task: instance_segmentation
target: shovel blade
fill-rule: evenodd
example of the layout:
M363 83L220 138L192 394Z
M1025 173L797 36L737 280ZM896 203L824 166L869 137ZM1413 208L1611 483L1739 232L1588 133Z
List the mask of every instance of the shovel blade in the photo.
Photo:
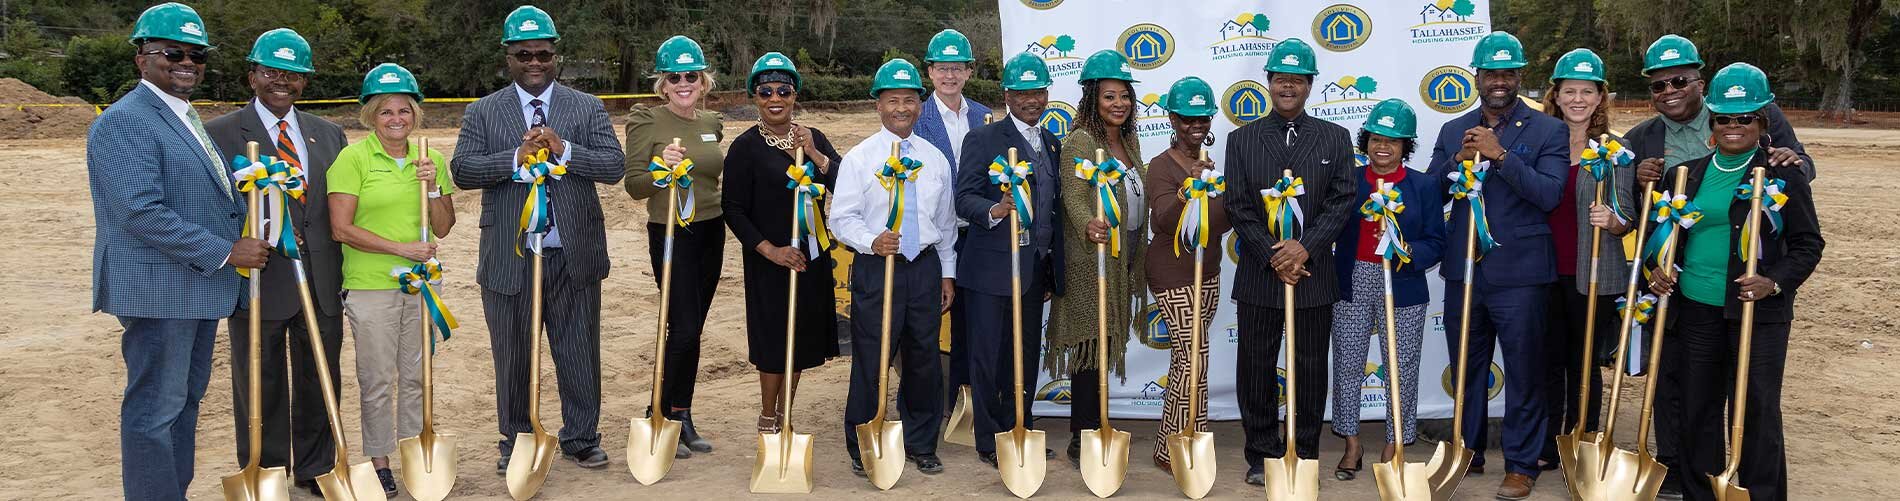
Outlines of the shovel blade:
M1740 486L1735 471L1728 471L1719 476L1708 476L1717 501L1751 501L1751 496L1748 490Z
M1570 487L1573 499L1582 500L1592 500L1603 499L1608 490L1605 483L1607 462L1616 450L1595 433L1586 434L1584 442L1580 440L1572 450L1575 457L1574 462L1566 466L1566 480Z
M1265 480L1264 485L1268 499L1278 501L1318 501L1318 465L1316 460L1298 458L1296 454L1278 459L1266 459L1264 463Z
M1436 501L1445 501L1451 499L1473 460L1475 454L1461 443L1454 444L1450 440L1438 443L1431 459L1426 464L1425 469L1428 474L1428 484L1432 492L1432 499Z
M1583 477L1601 478L1593 473L1601 473L1600 463L1603 456L1592 454L1587 459L1583 457L1583 449L1591 447L1602 439L1599 433L1575 431L1555 436L1561 469L1564 473L1564 481L1575 499L1585 499L1578 497L1591 487L1577 485Z
M948 443L974 447L974 427L972 415L972 400L969 385L959 386L958 395L944 433L943 440Z
M222 482L225 499L229 501L285 501L289 499L290 483L286 468L282 467L261 468L254 466L243 468L238 473L223 478Z
M1399 463L1395 461L1375 463L1372 467L1381 500L1387 501L1433 501L1429 480L1430 471L1424 463Z
M455 484L457 472L457 460L455 434L445 434L429 433L399 440L398 447L400 452L402 481L411 496L420 501L439 501L446 498Z
M1666 475L1667 469L1651 457L1624 450L1618 449L1613 452L1604 475L1602 488L1599 492L1599 499L1610 501L1644 501L1656 499L1663 479Z
M371 462L366 461L345 467L340 467L320 476L316 479L324 494L326 501L387 501L386 497Z
M1046 476L1046 439L1044 431L1023 429L1020 424L1014 430L997 433L995 439L997 446L997 465L1003 482L1010 492L1020 498L1027 499L1038 491Z
M904 469L905 449L902 421L887 421L876 419L856 426L855 431L857 435L860 454L860 460L871 483L881 490L888 490L893 487L900 477Z
M673 464L679 441L681 423L656 414L649 417L631 419L627 454L629 471L642 485L652 485L665 477Z
M810 434L786 432L760 434L756 459L749 489L754 494L808 494L813 490L812 471L812 443Z
M542 486L550 469L558 448L558 439L553 435L531 432L517 434L505 477L509 493L516 501L524 501L534 496Z
M1169 435L1167 445L1171 460L1171 468L1175 482L1185 496L1191 499L1202 499L1210 491L1216 477L1214 438L1211 432L1194 432Z
M1104 430L1083 430L1080 435L1081 445L1080 468L1085 485L1098 497L1107 498L1115 494L1123 484L1128 466L1128 460L1131 437L1128 432L1112 429Z

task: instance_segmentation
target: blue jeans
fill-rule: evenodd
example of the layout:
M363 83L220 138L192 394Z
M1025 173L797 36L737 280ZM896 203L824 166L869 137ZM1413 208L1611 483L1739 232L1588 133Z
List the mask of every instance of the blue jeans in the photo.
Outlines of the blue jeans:
M211 360L218 320L119 317L125 329L122 339L122 352L127 368L127 383L122 403L120 424L123 486L126 499L182 500L193 476L195 436L200 402L205 394L211 370Z

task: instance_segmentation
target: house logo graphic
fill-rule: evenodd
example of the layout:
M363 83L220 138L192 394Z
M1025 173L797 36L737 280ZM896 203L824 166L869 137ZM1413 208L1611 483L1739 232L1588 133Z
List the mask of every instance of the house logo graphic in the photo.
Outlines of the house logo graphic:
M1489 364L1485 382L1485 397L1486 401L1494 399L1502 392L1504 374L1502 368L1496 362ZM1456 381L1453 376L1456 369L1456 364L1446 365L1441 374L1441 386L1446 395L1456 397L1455 388Z
M1308 112L1316 117L1336 122L1344 122L1365 119L1379 100L1374 96L1378 90L1379 82L1371 76L1359 75L1347 75L1321 85L1316 94L1321 102L1309 104Z
M1364 11L1354 6L1345 4L1337 4L1321 10L1314 20L1311 29L1313 38L1319 46L1334 52L1347 52L1362 46L1372 34L1372 25L1370 16Z
M1489 32L1489 27L1484 23L1473 20L1477 10L1474 0L1433 0L1422 5L1418 14L1419 23L1408 28L1411 44L1430 44L1460 42L1474 40L1482 37Z
M1028 43L1024 50L1029 53L1043 59L1048 67L1051 78L1073 77L1079 74L1084 64L1084 60L1073 55L1077 42L1071 35L1046 35Z
M1137 136L1144 139L1154 137L1167 137L1173 133L1173 129L1168 119L1168 112L1163 104L1168 96L1149 93L1134 102Z
M1244 125L1269 113L1272 110L1267 88L1258 82L1250 80L1242 80L1228 87L1223 93L1223 114L1236 126Z
M1452 66L1441 66L1426 73L1419 84L1419 95L1425 105L1435 111L1443 113L1456 113L1464 111L1476 102L1475 80L1473 75L1462 67Z
M272 53L274 57L287 61L295 61L296 57L295 53L290 47L280 47Z
M1164 398L1167 387L1169 383L1167 375L1165 374L1147 383L1143 384L1139 391L1140 398L1146 400L1159 400Z
M1059 140L1066 138L1071 129L1076 111L1072 106L1066 103L1057 101L1050 101L1046 106L1038 124L1050 132Z
M1119 49L1128 60L1128 65L1136 69L1151 70L1166 64L1172 57L1175 47L1175 41L1170 32L1158 25L1150 23L1136 24L1123 32L1118 38L1115 47Z
M1219 40L1209 46L1210 55L1212 60L1248 57L1268 57L1279 39L1268 36L1270 20L1265 14L1242 12L1232 19L1224 21L1219 28Z
M1144 305L1140 312L1140 317L1143 321L1140 341L1143 345L1156 350L1167 350L1171 348L1173 335L1170 325L1158 304L1151 302Z

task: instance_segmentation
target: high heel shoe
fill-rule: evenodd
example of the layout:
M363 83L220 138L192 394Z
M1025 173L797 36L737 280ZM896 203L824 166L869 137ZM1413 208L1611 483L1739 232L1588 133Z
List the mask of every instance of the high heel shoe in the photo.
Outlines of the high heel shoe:
M1340 481L1347 481L1354 480L1358 472L1362 470L1363 466L1363 454L1355 460L1351 468L1347 468L1343 466L1343 457L1341 466L1336 466L1334 477Z

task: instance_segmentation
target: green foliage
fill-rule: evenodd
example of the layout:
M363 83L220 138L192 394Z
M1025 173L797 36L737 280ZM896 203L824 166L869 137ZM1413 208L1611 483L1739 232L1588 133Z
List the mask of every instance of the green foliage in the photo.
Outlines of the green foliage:
M1365 94L1370 94L1377 91L1378 83L1372 76L1358 76L1353 86L1355 89Z
M899 48L892 47L885 50L880 57L882 61L888 61L896 59L903 59L910 62L914 65L917 65L920 59Z
M75 95L93 103L109 103L130 90L137 81L137 72L132 63L135 49L124 41L124 35L110 34L101 36L76 36L68 40L65 47L65 60L62 66L61 79L68 94Z
M1271 24L1269 19L1263 14L1256 13L1252 17L1250 24L1261 33L1264 33L1268 31Z
M11 35L0 48L0 77L17 78L28 84L54 95L66 94L59 76L63 61L52 56L56 51L57 46L34 29L32 23L22 19L5 20L7 31L20 35Z

